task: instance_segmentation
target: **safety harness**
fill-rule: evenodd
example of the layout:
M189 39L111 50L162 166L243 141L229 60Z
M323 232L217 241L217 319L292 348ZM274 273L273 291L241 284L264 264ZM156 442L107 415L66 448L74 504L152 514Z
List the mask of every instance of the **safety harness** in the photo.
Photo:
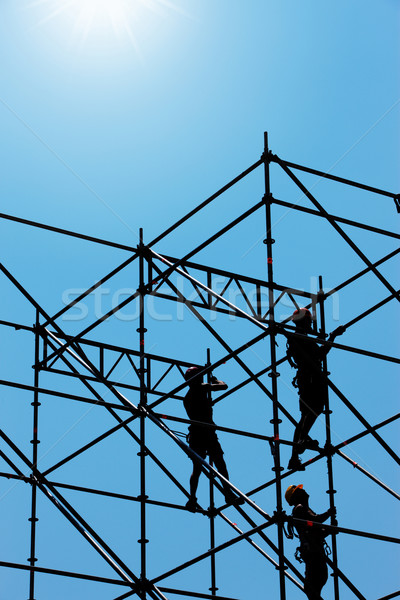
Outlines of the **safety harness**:
M284 533L287 539L291 539L296 538L300 540L300 545L296 548L295 553L295 557L298 562L301 563L305 562L306 555L310 552L310 543L305 540L301 541L299 536L295 529L293 522L293 516L289 516L287 519L287 527L283 526ZM327 539L323 539L323 550L325 556L330 556L331 553L331 549L326 540Z

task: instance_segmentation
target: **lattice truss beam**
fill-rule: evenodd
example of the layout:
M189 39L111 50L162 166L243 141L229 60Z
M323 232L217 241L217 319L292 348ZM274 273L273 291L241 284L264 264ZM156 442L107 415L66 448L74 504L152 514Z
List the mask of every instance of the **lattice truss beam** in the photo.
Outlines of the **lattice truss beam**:
M33 394L32 457L28 457L23 444L8 431L0 430L3 466L0 476L27 487L31 493L30 528L30 556L27 563L1 560L0 567L29 572L29 600L34 600L36 577L53 576L90 582L111 589L109 597L117 599L132 597L162 599L177 596L228 599L218 592L216 561L227 549L246 543L265 563L265 580L278 573L280 600L295 588L303 590L304 577L291 558L292 549L283 538L288 517L282 502L282 487L294 474L281 465L281 448L292 447L291 439L281 438L282 421L293 430L297 419L278 395L278 369L287 362L284 346L275 344L289 333L297 337L289 318L279 320L274 312L282 300L293 309L307 305L315 316L313 333L320 343L346 355L366 357L394 367L400 359L374 350L326 340L324 304L334 294L371 274L381 285L383 299L358 311L341 327L345 331L399 297L399 292L384 274L381 268L398 255L398 248L373 261L356 244L342 226L369 231L389 239L400 239L397 233L328 213L292 171L297 170L394 200L398 212L400 196L286 161L269 152L266 135L262 158L147 245L141 231L139 246L131 247L3 214L1 218L127 251L130 257L52 316L2 263L1 272L30 304L36 314L35 326L3 320L1 326L31 333L35 341L34 384L7 379L0 380L3 387ZM188 385L183 378L184 369L193 364L189 358L160 356L146 349L147 320L145 303L147 298L183 306L215 341L222 355L211 363L210 354L202 366L205 377L221 365L234 363L243 376L214 402L221 406L251 386L265 396L271 412L272 433L220 426L216 429L240 440L256 440L268 448L272 479L259 474L259 485L247 490L224 479L211 464L194 454L183 436L172 427L190 424L174 407L180 406ZM271 210L273 204L326 220L364 264L364 268L325 292L320 279L318 292L308 292L274 280ZM188 558L165 570L150 563L147 537L151 516L160 507L181 512L189 495L187 478L164 460L148 431L150 427L172 443L177 455L198 461L209 482L210 505L201 509L202 527L209 529L209 549L196 552L196 543L188 551ZM326 441L304 465L307 473L315 464L327 463L329 507L335 507L334 461L350 463L364 478L398 501L399 493L347 454L347 448L359 440L370 439L384 451L388 460L400 465L399 455L382 436L382 430L399 419L400 412L372 424L356 402L343 392L324 366L331 395L359 425L358 432L333 444L329 404L324 412ZM264 167L265 192L261 200L181 258L156 252L157 244L259 167ZM62 399L109 413L114 423L43 470L38 452L40 401L55 402ZM136 494L58 480L57 472L91 452L123 432L132 448L132 459L138 451L138 486ZM49 567L37 558L38 514L39 497L46 499L109 568L111 577L86 572L83 564L81 572ZM191 259L258 211L266 218L267 279L256 278L195 262ZM73 500L72 492L138 507L139 556L132 562L102 534ZM61 324L65 315L100 287L136 264L138 275L137 291L73 335ZM333 576L333 595L338 600L340 589L346 590L343 597L355 596L363 600L369 589L353 578L350 565L341 565L336 539L365 538L398 545L398 537L372 531L339 526L333 519L328 527L331 537L332 555L328 560ZM89 334L135 301L139 304L138 349L91 339ZM270 191L270 163L276 163L296 185L312 206L302 206L274 198ZM147 474L150 466L176 491L181 501L153 497L148 490ZM220 319L235 318L249 329L244 343L233 347L219 331ZM189 590L177 577L194 566L209 563L209 580L201 590ZM223 483L228 483L245 504L233 507L218 504ZM270 350L263 367L257 370L247 360L248 352L268 343ZM215 529L220 521L233 533L217 544ZM39 383L43 373L62 383L62 390ZM274 489L275 504L265 511L262 493ZM66 391L70 382L87 391ZM396 590L378 600L400 596ZM126 590L115 597L115 585ZM163 585L171 577L175 588ZM240 519L241 527L233 519Z

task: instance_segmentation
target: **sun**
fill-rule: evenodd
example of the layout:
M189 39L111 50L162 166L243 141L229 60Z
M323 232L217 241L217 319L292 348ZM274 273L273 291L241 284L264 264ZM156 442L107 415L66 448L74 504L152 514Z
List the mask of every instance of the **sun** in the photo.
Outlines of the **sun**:
M34 0L30 6L40 7L42 13L39 25L56 20L64 22L65 26L71 28L75 38L85 41L90 37L103 37L108 36L112 33L119 37L128 35L132 42L136 41L134 33L146 13L152 12L160 15L171 10L181 12L172 0Z
M89 33L91 29L111 25L115 31L119 32L126 27L131 12L132 4L127 2L127 0L70 0L68 3L68 9L75 12L76 18L75 25L76 29Z
M92 33L105 33L111 30L118 34L125 32L131 33L130 26L134 11L138 4L142 4L141 0L38 0L30 5L41 9L41 18L39 24L40 25L56 20L61 20L65 22L66 26L72 27L74 35L85 39Z

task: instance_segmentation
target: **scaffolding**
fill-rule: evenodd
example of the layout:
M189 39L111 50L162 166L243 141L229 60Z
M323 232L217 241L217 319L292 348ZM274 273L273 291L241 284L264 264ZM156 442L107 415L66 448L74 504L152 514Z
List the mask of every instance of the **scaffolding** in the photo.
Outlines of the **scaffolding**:
M22 283L1 263L1 273L31 305L35 318L34 325L4 319L0 325L17 336L26 331L34 339L33 386L24 381L0 380L1 388L32 396L32 452L30 457L24 447L26 440L16 439L1 427L2 477L29 491L30 499L28 564L0 559L0 568L28 572L29 582L28 600L40 600L35 587L38 577L52 579L56 591L59 578L103 586L105 597L121 600L132 597L157 600L178 596L222 600L248 600L245 568L235 578L239 596L223 596L225 572L217 579L217 557L244 543L265 563L265 589L271 589L270 580L278 580L275 597L293 597L293 589L303 590L304 574L292 561L294 546L284 538L288 517L282 493L289 482L304 476L286 469L281 454L294 443L281 434L296 425L297 416L281 399L278 370L287 363L286 353L277 354L277 344L289 334L297 337L289 317L282 320L275 313L283 297L296 309L306 305L313 313L313 338L338 352L364 357L393 366L400 363L399 358L369 349L327 341L325 304L335 293L368 276L374 276L386 290L386 297L340 324L344 332L400 297L398 291L380 269L399 254L399 248L372 262L344 228L356 228L398 241L399 234L328 212L296 175L297 171L394 201L396 211L400 212L399 195L281 159L268 149L268 135L264 133L264 148L259 160L147 244L141 229L137 247L121 244L1 213L2 219L124 251L129 257L53 315L37 302ZM185 510L188 493L188 476L193 452L173 424L190 425L180 409L166 413L166 400L173 400L179 408L188 386L182 375L193 362L190 356L171 357L152 353L145 340L152 323L146 312L146 299L150 297L184 307L214 340L223 355L213 361L209 348L200 367L205 377L222 365L234 363L245 378L213 400L220 405L254 385L266 399L271 419L259 432L218 425L215 430L240 440L257 440L269 449L267 459L272 476L251 490L229 483L234 493L241 497L244 504L231 506L219 503L222 478L209 461L201 460L203 477L209 480L209 507L202 502L196 515ZM305 291L277 283L274 271L274 238L272 212L274 206L324 219L366 266L360 271L326 292L322 276L318 279L318 291ZM331 394L359 424L360 430L338 443L332 442L332 407L328 396L321 419L325 419L325 441L304 464L306 474L315 464L326 464L326 484L330 509L336 508L335 461L343 461L393 499L400 500L399 493L343 451L356 442L367 438L381 448L389 461L400 464L398 453L381 435L382 429L398 421L400 412L371 424L357 401L351 401L330 376L326 359L323 371ZM48 402L60 400L87 405L107 413L115 423L44 470L39 456L41 405L44 399ZM177 258L155 250L159 243L256 170L264 169L264 190L259 201L185 255ZM93 451L122 431L133 450L129 458L137 467L137 494L52 480L54 472ZM46 508L39 512L38 501L44 496L114 573L113 577L88 573L83 564L80 572L50 567L37 556L38 522L46 519ZM254 277L195 262L191 259L256 213L264 219L267 277ZM208 531L209 548L196 551L195 538L187 559L170 556L167 570L149 557L149 531L156 511L163 508L195 521L197 527ZM70 496L71 492L137 507L138 556L133 561L99 533L86 509L77 508ZM62 327L63 317L108 282L125 273L130 266L136 267L137 279L134 292L76 334ZM326 559L332 573L332 598L365 598L368 590L353 579L350 565L342 566L336 537L368 539L399 545L399 538L366 530L341 527L333 517L328 526L332 555ZM139 305L136 349L91 339L87 336L135 300ZM269 169L276 164L313 207L273 197ZM251 327L244 342L234 348L214 324L215 315L220 319L233 318ZM148 475L155 467L181 498L180 502L150 497ZM168 465L157 442L163 437L186 462L186 475ZM207 565L207 577L201 589L188 589L188 579L179 577L198 564ZM266 342L265 366L257 372L245 357L250 348ZM126 383L116 374L121 361L128 361L135 382ZM216 527L222 521L234 536L217 544ZM42 386L42 374L50 374L61 383L62 390ZM274 500L266 512L262 493L273 490ZM383 594L379 600L400 596L399 589ZM177 274L192 293L188 294L175 281ZM67 391L79 386L86 388L86 393ZM235 302L228 298L231 287L235 287ZM165 539L163 553L168 555L169 539ZM86 586L79 597L91 597ZM171 373L178 384L169 385ZM175 525L177 538L182 526ZM173 319L168 325L173 336ZM261 589L258 598L268 594ZM224 280L222 288L214 282ZM106 520L109 508L100 519ZM241 519L241 527L232 518Z

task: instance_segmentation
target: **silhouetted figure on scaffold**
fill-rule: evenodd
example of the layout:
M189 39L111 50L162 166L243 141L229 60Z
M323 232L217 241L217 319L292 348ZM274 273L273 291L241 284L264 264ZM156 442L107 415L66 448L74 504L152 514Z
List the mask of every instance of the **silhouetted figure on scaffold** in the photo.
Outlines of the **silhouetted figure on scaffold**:
M313 526L313 523L323 523L331 516L336 517L336 509L330 509L321 514L316 514L309 506L308 502L309 496L303 488L303 485L290 485L285 494L285 498L289 504L294 507L292 513L293 519L300 519L306 521L303 523L294 521L293 524L289 524L289 537L293 537L293 525L296 530L300 541L300 545L296 552L296 558L305 563L305 574L304 591L309 600L321 600L321 591L327 580L328 574L326 559L326 548L325 537L329 534L324 527Z
M308 434L316 419L324 410L327 394L327 384L323 372L323 360L330 348L329 346L319 346L316 341L309 339L302 339L287 333L287 355L290 365L298 370L292 384L298 389L301 418L295 429L293 441L292 454L287 468L295 470L304 470L299 455L305 451L306 447L317 448L318 442L309 438ZM295 324L295 332L306 336L312 332L312 316L310 311L304 307L293 312L292 320ZM335 337L344 332L343 328L339 327L329 335L328 341L333 341Z
M203 383L203 377L200 373L201 369L195 366L188 369L185 374L186 381L190 380L189 389L184 399L184 406L189 419L199 423L191 423L189 427L188 442L190 448L203 459L208 455L219 473L225 478L229 479L227 468L223 456L223 452L216 433L213 418L213 410L211 396L211 391L222 391L228 388L227 384L212 375L210 383ZM197 503L196 493L201 470L201 462L193 457L193 470L190 480L190 497L186 505L190 511L195 512ZM243 502L241 498L234 494L226 483L221 481L224 491L225 500L229 504Z

